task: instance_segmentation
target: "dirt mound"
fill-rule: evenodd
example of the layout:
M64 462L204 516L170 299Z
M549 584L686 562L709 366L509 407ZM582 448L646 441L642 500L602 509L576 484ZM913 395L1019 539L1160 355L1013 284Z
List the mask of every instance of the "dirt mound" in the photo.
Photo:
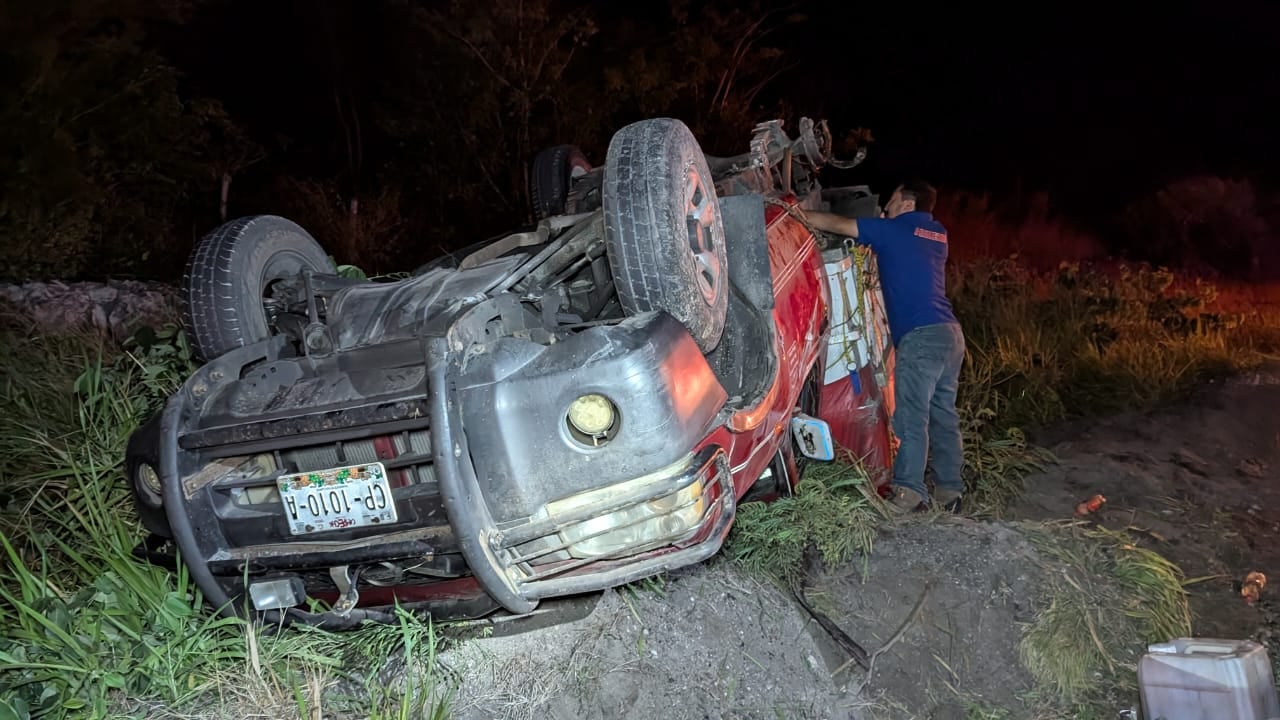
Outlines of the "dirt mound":
M604 593L586 618L514 634L465 641L440 659L461 684L454 703L457 718L798 718L963 717L967 706L1018 708L1018 695L1030 689L1030 679L1018 660L1019 623L1034 617L1036 573L1043 572L1029 543L1011 526L943 518L884 528L868 561L811 575L805 593L808 601L871 654L900 635L876 660L870 681L790 593L745 575L725 559L677 573L646 589L625 588ZM930 589L914 611L927 583Z
M602 594L590 615L580 620L507 636L470 640L441 656L441 662L461 684L453 704L454 718L474 719L709 718L860 718L860 701L836 688L817 644L807 631L808 616L781 590L742 575L728 562L721 560L674 575L645 589L624 588Z
M865 566L851 566L813 577L806 595L874 658L872 677L853 665L836 677L856 689L876 708L878 717L964 718L971 707L1016 709L1033 684L1018 657L1021 625L1035 618L1042 566L1034 549L1016 528L1006 525L940 518L883 529Z

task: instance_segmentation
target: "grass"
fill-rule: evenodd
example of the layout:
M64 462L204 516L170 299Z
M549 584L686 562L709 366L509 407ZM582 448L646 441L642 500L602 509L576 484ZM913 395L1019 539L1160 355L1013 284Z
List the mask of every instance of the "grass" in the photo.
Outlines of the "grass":
M307 718L321 716L396 717L445 715L450 687L433 673L438 634L431 625L404 614L401 624L335 635L316 631L279 633L241 621L210 616L189 577L139 563L129 553L142 532L132 514L120 461L127 436L190 371L190 355L179 333L145 337L126 353L105 348L95 337L38 337L16 325L0 331L0 605L0 718L144 715L175 711L197 717L220 713ZM965 435L970 513L998 518L1023 490L1023 479L1054 459L1028 439L1037 428L1065 419L1143 408L1176 399L1206 376L1250 368L1279 349L1276 314L1257 304L1257 289L1217 288L1149 268L1068 264L1037 273L1008 259L976 261L952 272L949 289L969 342L959 406ZM1049 693L1087 700L1096 689L1096 667L1122 688L1144 639L1174 635L1187 623L1176 567L1118 537L1068 526L1042 529L1047 557L1065 569L1045 592L1050 600L1040 620L1026 630L1022 656ZM851 464L813 464L792 496L767 505L743 504L724 553L753 572L791 582L799 577L808 547L832 565L870 554L883 513L862 470Z
M1054 462L1053 455L1028 440L1028 431L1065 420L1149 408L1179 399L1206 377L1248 369L1280 350L1280 314L1224 317L1217 288L1153 268L1062 263L1056 270L1035 272L1015 260L979 260L951 271L949 293L966 335L967 350L958 405L964 437L968 513L981 517L999 517L1023 491L1024 478ZM812 540L827 558L844 558L869 548L877 515L867 509L866 475L850 464L814 465L793 498L766 506L747 503L742 508L727 550L749 568L788 579L797 572L804 544Z
M996 515L1021 492L1021 478L1053 458L1027 443L1025 431L1061 421L1150 408L1180 399L1206 378L1255 367L1280 349L1280 314L1223 315L1223 298L1212 285L1190 282L1158 268L1063 263L1055 271L1033 272L1008 259L977 262L952 271L949 283L953 304L965 329L968 347L959 402L968 446L966 477L976 503L987 514Z
M1186 636L1191 632L1191 619L1183 586L1186 579L1177 567L1153 551L1138 546L1125 534L1071 522L1055 524L1025 526L1027 536L1051 566L1048 573L1047 605L1025 631L1018 650L1025 665L1042 686L1067 703L1095 704L1110 697L1135 693L1137 663L1148 643Z
M46 338L11 326L0 341L0 518L0 718L112 717L178 713L188 717L444 717L449 691L433 677L436 631L430 624L403 613L400 626L376 626L343 636L314 631L286 632L208 613L188 574L154 567L133 559L130 551L142 536L122 473L123 447L130 433L189 370L189 356L180 335L169 334L125 353L112 353L91 337ZM355 675L346 668L385 668L395 659L395 684L383 677Z
M726 554L754 574L779 579L791 586L796 585L803 575L804 552L812 544L825 562L834 566L870 552L880 511L867 496L868 478L853 467L840 464L815 464L808 469L796 488L795 494L769 503L751 502L740 505Z

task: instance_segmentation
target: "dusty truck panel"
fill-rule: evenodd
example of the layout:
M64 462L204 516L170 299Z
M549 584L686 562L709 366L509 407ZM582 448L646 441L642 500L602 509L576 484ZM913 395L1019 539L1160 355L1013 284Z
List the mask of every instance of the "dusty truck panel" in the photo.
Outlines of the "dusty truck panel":
M278 216L244 217L212 231L192 252L185 289L187 328L204 363L130 441L126 461L139 513L153 535L140 551L153 558L175 549L210 603L222 611L338 628L368 620L389 621L396 602L445 618L531 612L543 598L599 590L700 561L719 551L741 502L790 494L805 461L829 459L795 443L795 424L826 433L820 404L831 303L822 253L842 252L806 227L804 208L825 207L816 171L832 161L825 125L805 122L793 141L775 121L758 126L747 153L729 159L705 156L684 124L660 117L619 129L603 166L593 167L576 151L541 153L532 178L566 178L541 189L536 226L433 261L401 281L379 282L341 278L305 230Z
M626 319L614 326L591 328L552 347L504 337L481 351L466 357L453 381L481 489L499 522L529 516L545 503L597 487L601 477L641 477L672 465L707 435L727 397L701 353L673 317L664 313L653 313ZM621 409L612 440L599 445L561 420L576 397L597 393Z

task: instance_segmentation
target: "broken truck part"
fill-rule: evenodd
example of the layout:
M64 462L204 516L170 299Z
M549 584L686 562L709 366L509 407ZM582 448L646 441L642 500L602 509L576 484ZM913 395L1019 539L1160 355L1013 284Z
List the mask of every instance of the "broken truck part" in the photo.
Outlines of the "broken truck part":
M224 612L336 628L392 619L396 603L445 619L532 612L544 598L601 590L702 561L719 551L741 502L791 494L805 462L830 460L850 431L844 406L829 414L821 406L832 338L830 269L850 253L812 234L796 213L830 206L816 174L832 158L825 125L806 122L794 141L774 122L758 126L749 152L733 158L707 157L682 122L659 118L628 125L614 136L604 166L592 167L576 152L544 152L534 163L537 226L429 263L406 278L387 283L344 278L307 231L282 217L257 216L231 221L205 236L192 252L184 282L186 331L204 364L129 441L126 462L139 514L154 536L145 545L150 557L161 545L175 551L210 604ZM858 207L874 212L874 196L861 192ZM871 432L887 433L887 417Z

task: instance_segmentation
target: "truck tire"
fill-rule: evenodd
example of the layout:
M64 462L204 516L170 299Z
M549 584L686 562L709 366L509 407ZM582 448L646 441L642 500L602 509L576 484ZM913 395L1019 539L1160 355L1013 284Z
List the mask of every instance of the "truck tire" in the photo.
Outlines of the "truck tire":
M678 119L658 118L637 122L620 129L612 138L607 155L603 200L606 249L621 307L628 315L664 310L682 323L705 354L715 349L723 332L728 302L728 270L724 232L717 194L703 153L689 128Z
M539 220L564 213L573 179L590 171L591 165L578 147L571 145L559 145L540 151L532 163L530 179L530 197L535 217Z
M306 268L318 273L336 273L336 268L320 245L302 227L284 218L268 214L241 218L225 223L202 238L190 254L183 280L184 323L195 354L203 361L209 361L233 349L267 339L271 333L264 303L273 281L296 275Z

